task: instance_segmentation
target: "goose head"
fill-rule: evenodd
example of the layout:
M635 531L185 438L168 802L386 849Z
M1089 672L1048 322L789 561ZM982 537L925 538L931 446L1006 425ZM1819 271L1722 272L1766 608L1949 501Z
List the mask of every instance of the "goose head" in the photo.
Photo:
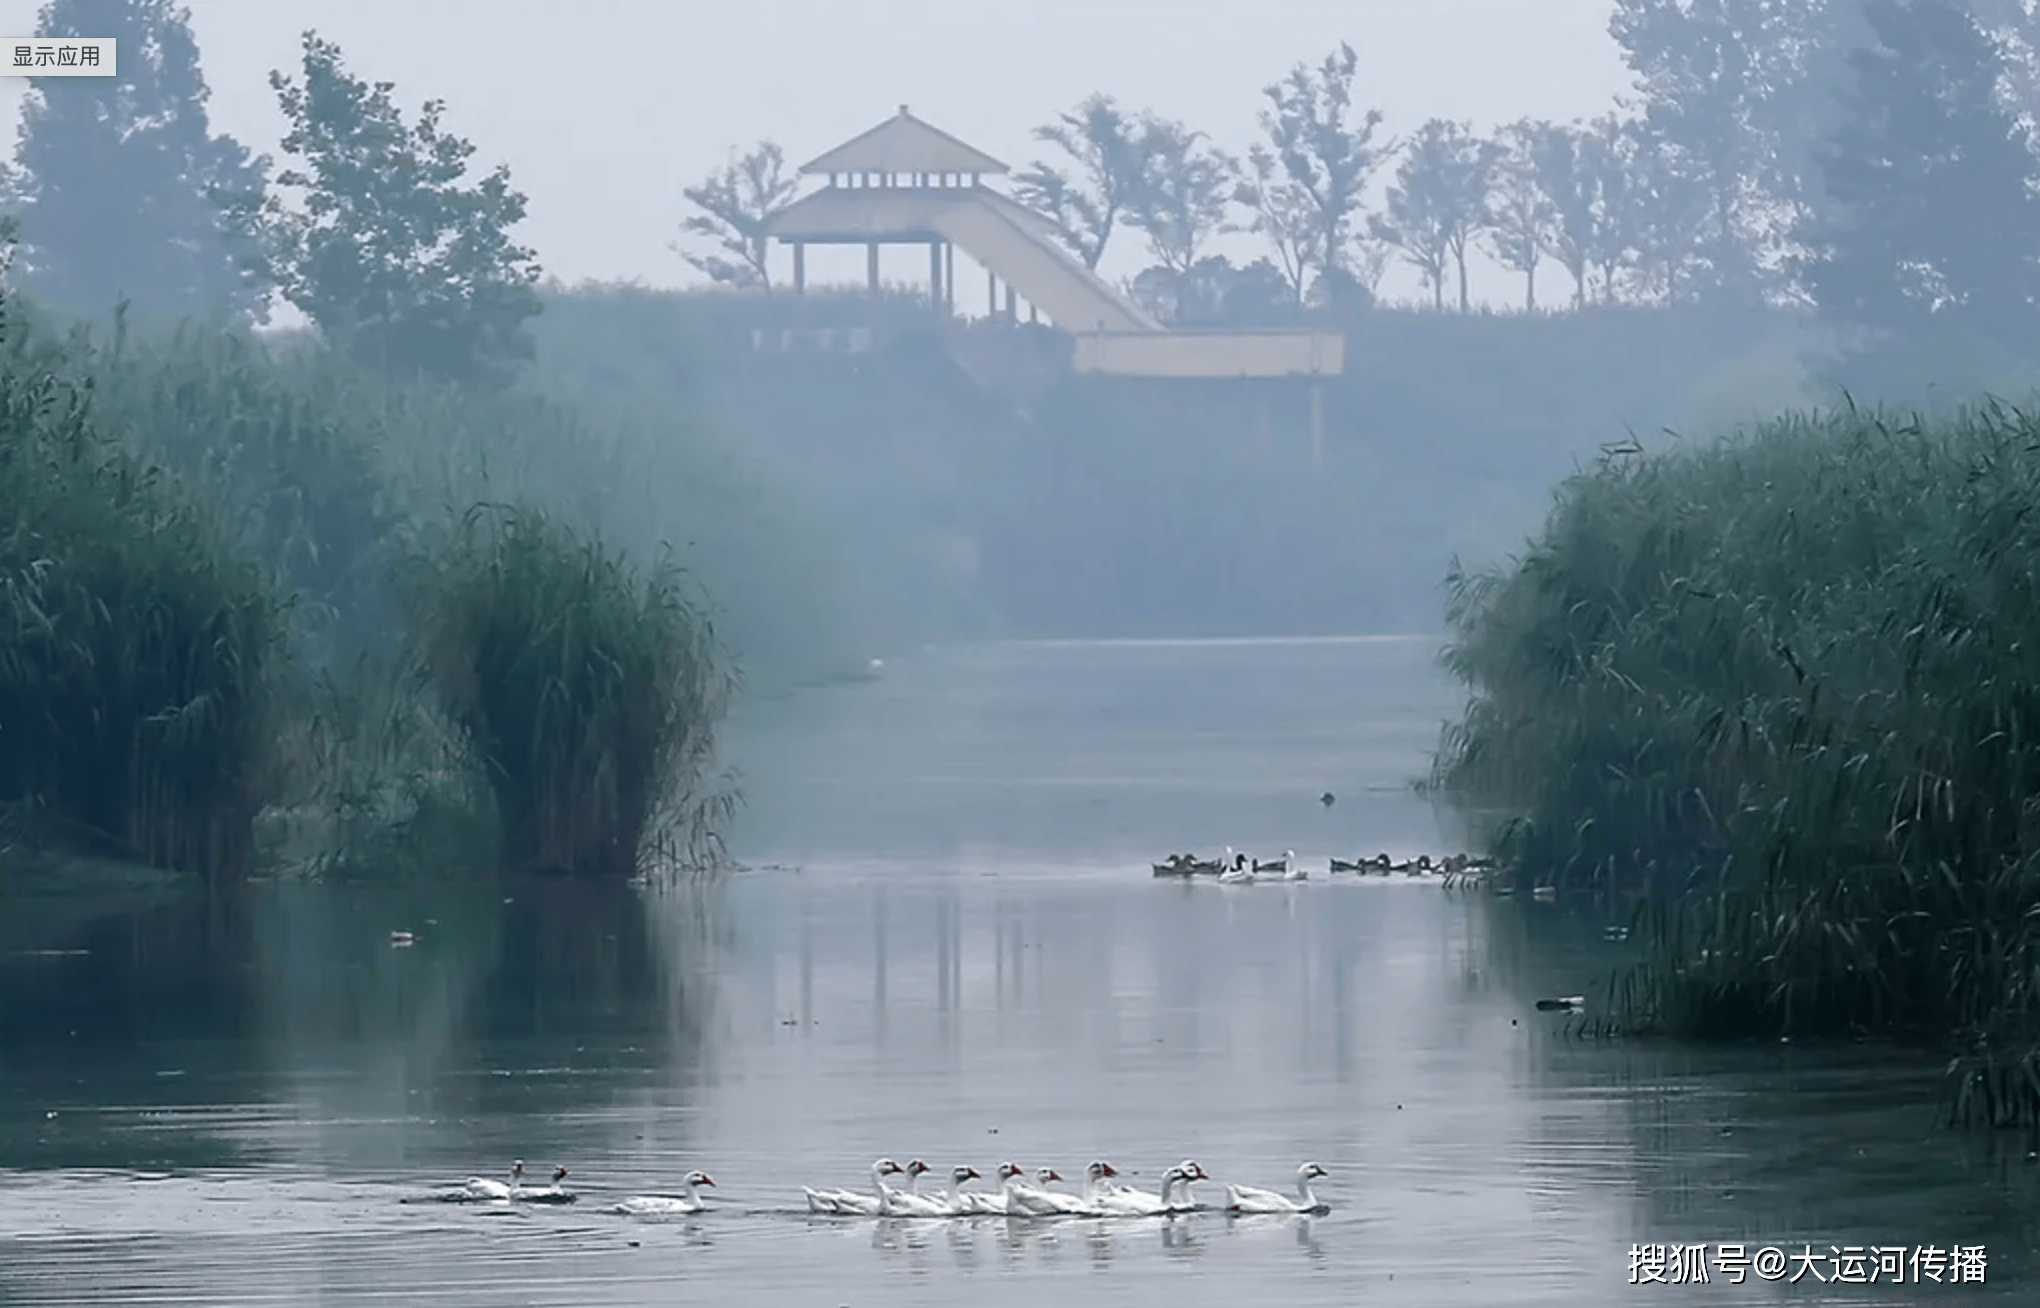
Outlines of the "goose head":
M1010 1161L1001 1164L996 1173L998 1181L1003 1185L1011 1182L1022 1175L1022 1169Z
M1329 1172L1316 1162L1306 1162L1298 1170L1298 1178L1305 1181L1327 1177Z
M1115 1177L1119 1175L1109 1162L1098 1160L1089 1164L1086 1174L1088 1180L1095 1182L1104 1178Z
M1209 1180L1208 1175L1197 1161L1187 1159L1178 1165L1186 1181Z
M1053 1182L1065 1180L1058 1171L1050 1167L1037 1168L1036 1174L1037 1182L1044 1187Z
M952 1182L959 1186L972 1179L981 1179L981 1175L971 1166L957 1166L952 1169Z
M564 1166L557 1166L553 1174L552 1184L558 1186L569 1175L569 1169Z
M514 1180L518 1182L522 1181L525 1166L524 1161L520 1159L513 1160L511 1171Z
M689 1172L684 1179L684 1184L691 1189L704 1186L714 1187L715 1183L709 1175L703 1171L697 1169Z
M933 1169L924 1160L917 1158L910 1161L904 1170L905 1174L911 1178L917 1179Z
M874 1162L872 1169L875 1176L882 1176L900 1174L905 1170L896 1162L889 1158L882 1158Z

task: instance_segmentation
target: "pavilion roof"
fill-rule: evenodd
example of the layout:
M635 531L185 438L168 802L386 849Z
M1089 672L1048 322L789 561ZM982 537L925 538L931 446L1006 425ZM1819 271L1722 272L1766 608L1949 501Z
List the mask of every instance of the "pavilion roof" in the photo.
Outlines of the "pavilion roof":
M1006 164L913 116L906 105L901 105L898 114L815 158L798 170L803 175L848 174L962 174L1003 175L1009 171Z

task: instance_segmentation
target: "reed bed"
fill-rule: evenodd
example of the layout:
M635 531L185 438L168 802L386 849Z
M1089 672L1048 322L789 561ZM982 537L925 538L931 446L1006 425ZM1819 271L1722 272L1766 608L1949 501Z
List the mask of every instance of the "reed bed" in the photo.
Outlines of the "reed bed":
M196 498L96 429L88 395L30 353L12 352L0 364L0 796L17 820L89 841L150 865L223 877L248 872L253 855L253 820L267 798L274 680L287 608L268 576Z
M735 686L703 606L696 602L684 573L668 559L642 572L618 552L529 506L479 505L462 516L446 539L412 557L402 588L407 629L438 702L483 770L494 803L502 862L508 870L558 870L629 877L674 848L698 853L728 804L723 794L704 790L717 724Z
M1443 738L1432 786L1489 820L1488 841L1530 878L1636 906L1642 961L1610 983L1608 1015L1621 1028L1710 1036L1886 1035L1956 1039L1969 1110L1988 1099L1992 1120L2040 1112L2031 1043L2040 1035L2040 524L2040 421L2020 410L1989 403L1931 421L1855 410L1783 419L1704 449L1614 451L1564 485L1543 534L1507 571L1453 574L1447 666L1471 691L1467 713Z

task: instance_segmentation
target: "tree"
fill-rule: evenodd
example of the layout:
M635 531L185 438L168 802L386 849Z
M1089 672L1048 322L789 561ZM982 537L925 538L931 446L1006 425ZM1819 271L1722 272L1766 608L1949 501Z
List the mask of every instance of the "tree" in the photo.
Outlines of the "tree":
M1525 310L1536 312L1536 273L1557 232L1557 207L1541 186L1537 164L1541 146L1554 124L1524 119L1501 128L1493 145L1494 161L1487 234L1489 250L1502 266L1525 275Z
M687 262L717 282L741 289L756 287L770 293L769 259L771 221L787 206L798 187L798 179L786 174L782 147L768 139L742 155L733 151L727 164L700 183L683 191L684 198L702 212L685 218L682 231L715 240L719 253L699 254L674 247Z
M1591 120L1580 138L1580 159L1591 178L1594 207L1586 263L1590 269L1599 269L1599 300L1613 301L1625 273L1641 255L1642 228L1651 197L1632 176L1639 152L1645 148L1647 131L1635 120L1610 112Z
M272 271L284 296L311 319L327 339L370 365L465 382L501 383L534 354L526 322L543 308L534 287L541 273L533 252L510 241L508 230L525 217L526 198L511 188L506 165L463 188L475 146L441 130L444 101L426 100L414 126L405 125L386 81L372 86L346 73L338 46L307 30L303 37L303 82L272 72L270 81L290 128L282 148L298 165L277 175L277 186L298 193L303 207L289 209L276 194L263 209Z
M1221 256L1206 256L1188 269L1176 270L1155 264L1132 279L1132 298L1160 321L1174 327L1266 328L1293 325L1298 312L1285 275L1265 258L1242 267Z
M1780 167L1781 136L1790 128L1772 110L1802 80L1821 12L1831 0L1617 0L1609 28L1636 75L1652 146L1646 153L1673 209L1642 219L1647 226L1670 233L1688 228L1692 194L1703 195L1699 228L1683 238L1696 242L1711 288L1752 299L1760 292L1765 255L1778 236L1768 219L1781 203L1795 198L1795 185ZM1656 276L1665 274L1674 263L1666 250L1650 260Z
M1802 276L1822 318L1864 336L1866 348L1918 341L1932 332L1978 338L2024 350L2034 338L2040 283L2035 234L2040 229L2040 179L2027 130L2000 101L2002 62L1989 37L1951 0L1864 0L1875 41L1851 53L1840 124L1820 158L1825 204L1802 225Z
M125 299L132 317L144 319L197 315L244 323L266 318L255 236L238 218L249 195L260 203L266 165L231 137L211 133L206 106L209 97L187 11L168 0L54 0L41 9L36 35L47 37L113 37L118 43L117 78L37 79L25 98L11 188L21 221L23 288L52 307L86 316L109 315Z
M1358 59L1350 44L1343 43L1314 69L1299 62L1283 81L1264 88L1265 105L1259 119L1267 142L1256 144L1249 152L1250 179L1241 197L1257 214L1252 228L1272 242L1299 303L1303 301L1314 276L1344 265L1367 183L1396 150L1395 142L1375 140L1384 116L1371 108L1354 119L1353 88Z
M1094 272L1121 217L1126 211L1141 182L1141 161L1135 139L1136 126L1111 96L1095 94L1054 122L1034 130L1036 140L1058 147L1076 166L1075 175L1045 162L1037 162L1014 176L1015 192L1020 200L1052 220L1065 244Z
M1550 206L1544 251L1563 266L1573 279L1573 307L1584 307L1588 293L1588 280L1602 219L1600 177L1593 160L1594 136L1580 124L1531 123L1521 144L1527 151L1534 187Z
M1420 272L1433 291L1434 306L1442 311L1444 274L1448 263L1457 268L1459 311L1471 309L1465 256L1471 239L1488 226L1488 186L1494 163L1494 144L1476 138L1467 124L1434 118L1423 124L1410 142L1387 194L1386 213L1373 224L1380 238L1393 243Z
M1241 184L1238 165L1230 156L1211 146L1205 136L1181 123L1149 114L1141 116L1133 136L1134 155L1138 163L1137 181L1128 200L1127 222L1147 235L1154 256L1163 268L1184 273L1199 262L1206 242L1231 228L1227 215Z
M1690 166L1690 159L1643 120L1631 119L1614 127L1606 150L1596 158L1608 170L1601 182L1604 224L1626 258L1628 289L1637 299L1667 303L1695 300L1710 292L1746 285L1752 273L1740 246L1708 235L1719 210L1706 172Z

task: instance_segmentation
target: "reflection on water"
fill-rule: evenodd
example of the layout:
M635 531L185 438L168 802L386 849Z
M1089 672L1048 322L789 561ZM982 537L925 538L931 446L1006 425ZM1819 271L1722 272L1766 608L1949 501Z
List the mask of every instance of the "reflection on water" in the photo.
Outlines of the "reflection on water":
M1434 885L1335 880L1238 888L1153 881L1144 861L1169 847L1293 848L1320 868L1328 853L1436 846L1436 819L1399 791L1450 704L1419 643L1005 647L893 667L891 680L756 712L738 737L754 796L737 848L762 866L713 889L600 887L546 879L468 886L271 885L168 904L0 904L0 1298L19 1303L651 1303L741 1291L742 1302L1236 1302L1598 1305L1687 1292L1628 1285L1632 1244L1987 1245L1986 1286L1793 1286L1800 1301L1890 1305L1936 1294L2026 1300L2040 1208L2025 1143L1952 1136L1932 1124L1933 1064L1877 1050L1598 1048L1530 1007L1538 995L1573 992L1618 949L1566 908L1447 896ZM878 1156L1079 1172L1099 1156L1144 1190L1184 1156L1203 1163L1202 1212L1168 1219L816 1219L803 1210L800 1185L863 1186ZM570 1167L583 1201L558 1209L400 1203L519 1158ZM1285 1189L1304 1158L1325 1164L1328 1216L1225 1217L1224 1182ZM646 1222L607 1211L628 1194L672 1192L696 1165L717 1177L710 1213ZM1693 1292L1722 1305L1772 1302L1782 1288L1754 1281Z

